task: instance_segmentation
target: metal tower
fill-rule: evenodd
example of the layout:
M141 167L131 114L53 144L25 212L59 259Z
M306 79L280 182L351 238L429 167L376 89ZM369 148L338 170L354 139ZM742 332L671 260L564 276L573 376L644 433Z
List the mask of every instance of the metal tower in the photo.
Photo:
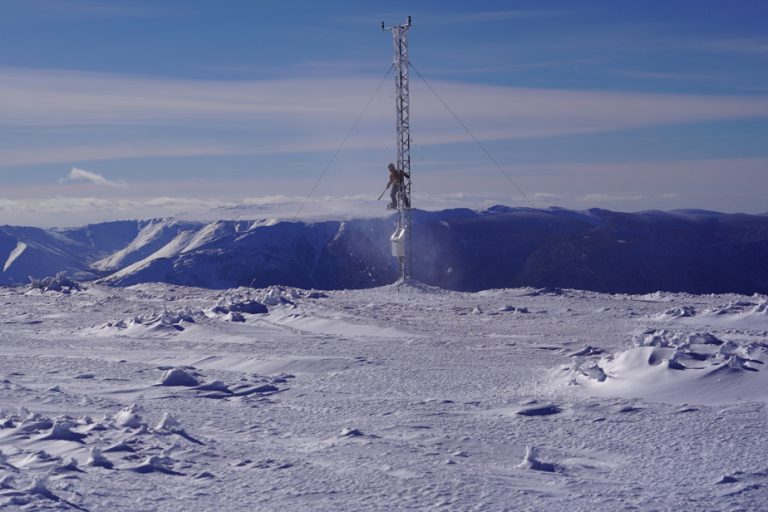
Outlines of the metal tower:
M396 230L390 238L392 245L392 254L398 258L402 281L408 280L412 273L412 262L411 195L410 120L408 37L408 31L411 26L411 16L408 16L407 23L388 27L382 22L382 30L391 30L393 35L394 49L394 59L396 118L397 148L397 169L404 173L404 182L397 194L396 208L398 213Z

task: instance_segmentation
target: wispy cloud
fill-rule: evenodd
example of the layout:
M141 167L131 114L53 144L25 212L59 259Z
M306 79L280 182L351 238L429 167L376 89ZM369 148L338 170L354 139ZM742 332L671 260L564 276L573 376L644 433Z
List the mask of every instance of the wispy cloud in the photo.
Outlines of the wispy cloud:
M661 49L668 49L683 50L697 52L751 56L761 56L768 55L768 38L760 36L748 36L746 37L716 38L707 38L679 37L675 38L661 37L652 42L652 46Z
M524 19L558 17L567 15L569 11L552 9L509 9L503 10L464 12L449 12L443 11L443 13L411 11L414 24L421 25L447 24L476 22L480 23ZM371 24L371 20L376 18L369 15L361 16L338 16L335 21L356 25ZM388 26L394 23L401 23L406 22L402 12L381 12L377 15Z
M66 177L60 181L83 182L99 185L113 187L122 187L127 185L124 181L112 181L97 173L81 169L73 166Z
M483 23L497 21L538 18L550 18L568 15L568 11L556 9L501 9L490 11L460 12L452 12L445 10L441 12L409 11L415 25L438 25L456 23ZM407 16L401 11L397 12L393 11L389 12L381 11L376 14L338 16L334 18L335 22L352 25L373 25L382 21L387 26L399 23L405 23Z
M4 113L0 125L117 124L153 124L182 123L192 120L227 122L267 122L294 126L327 127L340 123L344 125L357 114L377 85L379 79L349 78L341 88L336 80L323 78L250 81L209 81L177 80L93 73L37 70L0 69L0 93L4 99ZM471 105L470 114L484 118L524 120L526 126L531 118L547 122L553 131L570 130L567 120L577 118L576 125L585 120L596 129L612 129L635 124L640 125L763 116L768 115L768 97L753 97L627 93L614 91L580 91L560 89L539 89L492 86L458 82L434 82L434 86L452 105ZM413 81L413 94L424 96L413 113L433 122L436 115L444 119L445 113L419 81ZM367 114L389 121L391 108L389 91L382 90Z
M488 22L505 21L521 19L544 18L565 16L569 12L562 10L534 9L527 10L521 9L519 10L509 10L481 11L465 13L434 15L430 15L427 19L427 23L454 23L477 22Z
M662 71L640 70L619 70L616 74L632 78L636 78L656 80L675 81L721 81L726 80L730 77L725 74L716 74L672 72Z
M727 53L747 55L768 55L768 39L755 37L744 37L740 38L723 39L704 41L700 41L697 46L702 49L723 53Z
M638 194L607 193L606 193L595 193L589 194L577 198L578 201L592 205L593 204L599 204L609 202L630 202L645 201L649 199L649 196Z
M560 194L558 194L547 192L536 192L532 194L531 193L530 197L538 201L550 201L562 199L564 197Z
M94 73L14 69L0 69L0 95L4 102L0 128L13 132L23 125L26 129L67 127L67 133L79 133L65 146L42 142L25 145L0 143L0 166L161 156L260 154L335 150L347 129L378 84L381 78L349 78L341 88L337 80L323 78L250 81L212 81L178 80ZM673 94L648 94L608 91L586 91L505 87L435 80L433 86L483 141L617 131L658 125L768 117L768 97ZM414 117L418 122L417 144L446 144L471 140L421 82L413 81ZM389 88L381 88L348 144L349 149L380 148L390 141L392 99ZM123 132L109 132L133 126L150 126L167 134L161 137L126 139ZM224 127L240 137L218 138L212 134ZM190 125L202 127L195 137L175 134L189 132Z

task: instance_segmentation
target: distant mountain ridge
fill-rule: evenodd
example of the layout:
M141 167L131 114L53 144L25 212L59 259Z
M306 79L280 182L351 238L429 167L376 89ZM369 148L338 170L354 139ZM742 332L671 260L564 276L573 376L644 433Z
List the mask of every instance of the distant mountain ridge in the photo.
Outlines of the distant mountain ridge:
M624 213L598 209L576 211L559 208L538 209L497 206L481 211L458 209L431 212L414 210L414 277L425 283L449 289L470 291L519 286L578 288L608 292L643 293L659 290L699 293L768 293L768 218L764 215L727 214L701 210L655 211ZM334 289L371 287L391 283L398 277L397 263L390 255L389 236L393 229L393 218L319 222L219 221L207 223L162 219L110 222L69 229L52 229L0 226L0 285L25 284L32 277L38 278L62 272L82 280L96 279L117 286L157 281L212 288L281 284L306 288Z

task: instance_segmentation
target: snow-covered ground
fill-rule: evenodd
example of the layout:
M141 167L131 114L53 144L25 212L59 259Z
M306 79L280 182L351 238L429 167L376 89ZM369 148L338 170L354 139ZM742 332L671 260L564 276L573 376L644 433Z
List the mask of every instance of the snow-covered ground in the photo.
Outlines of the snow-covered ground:
M585 510L768 510L768 367L768 309L765 296L657 294L634 296L563 290L506 289L469 293L451 292L418 285L395 285L367 290L316 292L294 289L208 290L151 283L118 289L94 284L68 293L21 288L0 288L0 451L0 507L24 510Z

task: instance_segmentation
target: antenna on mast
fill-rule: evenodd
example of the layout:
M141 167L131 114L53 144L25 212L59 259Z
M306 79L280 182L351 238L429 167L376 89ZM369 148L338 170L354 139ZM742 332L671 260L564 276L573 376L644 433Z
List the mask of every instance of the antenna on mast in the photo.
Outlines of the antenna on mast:
M395 206L398 211L396 229L390 238L392 245L392 255L398 258L401 277L402 282L412 278L411 179L410 137L409 88L408 31L411 26L412 18L408 16L406 24L386 27L383 20L381 26L383 31L392 31L394 47L394 60L396 119L397 149L397 162L396 167L400 175L401 181L397 187Z

